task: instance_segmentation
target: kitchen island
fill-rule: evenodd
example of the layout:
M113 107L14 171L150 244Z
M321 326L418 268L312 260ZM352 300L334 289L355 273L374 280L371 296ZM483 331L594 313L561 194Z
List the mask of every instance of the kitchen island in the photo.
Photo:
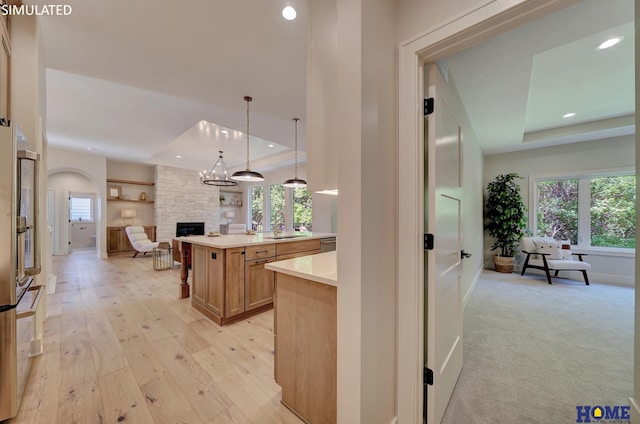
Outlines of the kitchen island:
M182 257L180 297L189 297L188 272L188 263L192 266L191 290L192 306L221 326L269 309L273 306L274 282L274 272L265 268L266 263L320 253L323 239L335 238L335 233L308 233L292 232L275 235L271 233L261 233L254 235L193 236L176 238Z
M275 380L282 388L282 403L307 423L335 424L336 420L337 396L336 391L337 365L337 274L336 251L312 255L267 264L266 268L276 273L275 279L274 326Z

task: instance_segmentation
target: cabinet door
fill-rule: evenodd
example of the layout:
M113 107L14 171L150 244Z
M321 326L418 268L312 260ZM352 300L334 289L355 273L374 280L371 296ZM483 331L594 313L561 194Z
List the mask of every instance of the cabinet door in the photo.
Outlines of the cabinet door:
M266 269L264 266L266 263L274 261L274 257L267 259L259 259L246 262L245 271L245 308L247 311L267 304L272 303L274 291L274 272Z
M223 316L225 279L225 264L224 249L207 248L207 261L208 265L207 274L207 289L205 297L205 307L212 312L221 317Z
M121 245L121 234L124 231L120 228L107 228L107 253L116 253L120 251Z
M226 274L225 307L225 313L224 317L230 317L236 315L245 311L245 251L244 247L226 249Z
M127 252L134 251L134 250L131 244L124 228L123 227L120 231L120 252Z
M205 302L206 287L207 281L207 247L197 245L193 244L192 247L192 277L191 286L192 294L191 293L192 301L204 306Z

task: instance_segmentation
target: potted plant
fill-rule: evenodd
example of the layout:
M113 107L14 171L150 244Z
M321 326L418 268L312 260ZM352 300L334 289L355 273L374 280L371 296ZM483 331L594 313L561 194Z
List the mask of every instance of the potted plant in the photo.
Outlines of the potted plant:
M487 188L488 196L486 204L485 227L490 236L496 239L491 247L491 251L498 250L498 252L494 257L495 271L509 273L513 271L514 257L521 238L525 234L527 221L526 210L520 192L520 187L515 180L523 178L516 173L499 174L495 180L489 183Z

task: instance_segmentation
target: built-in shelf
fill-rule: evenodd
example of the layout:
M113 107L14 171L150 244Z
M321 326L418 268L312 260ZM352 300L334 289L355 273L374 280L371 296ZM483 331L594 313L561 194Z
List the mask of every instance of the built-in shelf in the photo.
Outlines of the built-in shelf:
M107 182L110 183L133 184L133 185L154 186L155 186L155 183L153 182L137 181L129 180L113 179L109 179L108 177Z
M152 204L155 202L152 200L146 200L126 199L107 199L108 202L126 202L145 203Z

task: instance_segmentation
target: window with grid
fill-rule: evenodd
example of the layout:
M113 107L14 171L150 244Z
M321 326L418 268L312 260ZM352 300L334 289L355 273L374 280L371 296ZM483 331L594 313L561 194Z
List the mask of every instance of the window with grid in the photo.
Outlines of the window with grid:
M70 219L73 221L85 221L90 222L94 221L94 201L93 197L89 196L74 196L70 198Z
M580 177L539 179L535 183L536 215L536 235L565 240L570 240L572 244L581 247L635 249L635 194L636 176L628 173L615 175L589 175Z

